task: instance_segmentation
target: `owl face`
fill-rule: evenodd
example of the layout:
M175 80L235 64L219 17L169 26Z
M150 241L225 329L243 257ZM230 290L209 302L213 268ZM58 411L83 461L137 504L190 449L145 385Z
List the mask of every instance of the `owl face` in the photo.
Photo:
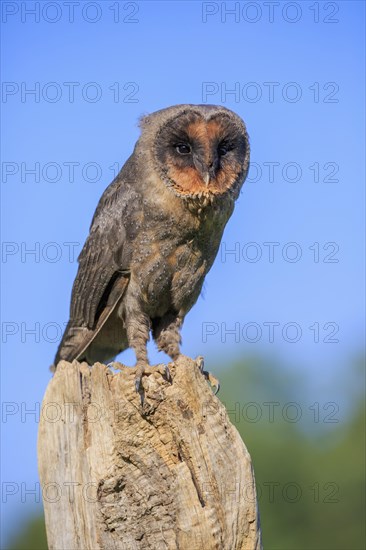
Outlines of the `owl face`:
M192 198L221 196L241 186L247 173L249 161L249 143L244 123L237 115L225 108L205 105L199 106L184 105L171 108L157 113L163 113L164 121L156 131L153 148L155 164L164 182L172 188L180 196Z

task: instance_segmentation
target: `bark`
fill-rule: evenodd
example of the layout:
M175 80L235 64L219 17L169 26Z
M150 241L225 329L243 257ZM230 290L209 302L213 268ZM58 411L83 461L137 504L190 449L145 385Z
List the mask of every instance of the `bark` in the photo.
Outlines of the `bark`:
M169 383L157 370L144 378L143 404L134 387L135 370L124 366L117 374L98 362L91 368L85 364L61 362L47 389L43 402L38 443L39 470L44 503L49 550L95 550L99 549L144 550L176 549L185 550L260 550L261 538L253 469L248 451L218 398L213 393L193 360L183 357L170 367L173 382Z

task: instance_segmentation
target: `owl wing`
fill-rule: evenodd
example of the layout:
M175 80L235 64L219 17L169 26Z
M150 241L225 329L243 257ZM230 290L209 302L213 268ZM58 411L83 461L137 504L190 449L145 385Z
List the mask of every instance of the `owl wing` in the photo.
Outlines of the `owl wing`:
M69 360L79 359L97 335L123 295L128 285L133 236L130 228L136 228L136 218L141 207L140 198L131 182L131 163L129 159L118 176L104 192L96 209L90 228L90 233L78 258L79 266L76 278L73 285L70 310L70 320L67 326L55 358L55 365L61 359Z
M126 231L121 221L105 214L101 221L97 220L93 225L79 258L79 269L73 286L70 313L70 321L77 325L94 328L103 303L102 299L108 288L119 274L128 273L128 264L123 258L123 253L126 243Z

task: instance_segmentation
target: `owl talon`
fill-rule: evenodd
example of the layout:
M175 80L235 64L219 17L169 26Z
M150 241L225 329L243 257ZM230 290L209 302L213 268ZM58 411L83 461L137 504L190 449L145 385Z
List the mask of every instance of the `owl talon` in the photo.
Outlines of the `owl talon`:
M136 393L141 393L139 392L143 389L142 386L142 378L140 377L136 377L134 382L135 386Z
M172 378L171 373L168 365L165 365L165 374L164 372L166 380L167 380L171 385L173 381Z
M206 379L215 395L219 392L220 386L219 380L209 372L204 370L204 357L202 356L198 356L195 360L195 362L200 371Z
M201 373L203 373L204 363L204 357L200 355L201 356L197 356L195 360L196 365L199 369Z
M202 371L202 373L205 377L209 384L215 396L219 392L220 388L220 383L218 379L210 373L207 371Z
M135 384L135 388L137 393L141 393L143 391L142 378L146 372L146 365L142 363L137 363L136 368Z
M155 372L159 372L166 381L172 384L172 378L170 370L168 365L158 365L154 366L146 365L137 365L137 370L135 380L135 388L137 393L141 393L144 389L143 387L142 380L143 376L149 376Z
M106 364L107 368L111 368L115 370L119 370L122 371L124 367L125 366L121 363L116 361L111 361L107 365Z

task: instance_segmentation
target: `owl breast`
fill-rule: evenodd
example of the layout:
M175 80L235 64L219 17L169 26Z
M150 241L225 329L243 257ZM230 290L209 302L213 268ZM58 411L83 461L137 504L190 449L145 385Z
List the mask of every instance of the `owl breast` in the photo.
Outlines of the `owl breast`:
M154 186L154 181L150 181L151 185L144 198L140 232L134 238L131 268L131 279L127 293L137 298L144 311L151 318L162 317L169 312L179 313L183 318L197 300L201 291L205 276L209 270L215 258L225 225L232 211L232 200L221 201L220 206L210 206L200 213L190 210L185 202L173 194L171 190L163 187L160 193Z
M143 303L143 308L150 318L161 317L171 310L184 314L191 308L197 299L201 290L207 266L207 261L202 251L194 245L194 241L189 241L185 243L177 245L173 242L159 243L159 246L153 244L149 252L145 250L137 256L132 268L132 275L139 288L140 298Z

